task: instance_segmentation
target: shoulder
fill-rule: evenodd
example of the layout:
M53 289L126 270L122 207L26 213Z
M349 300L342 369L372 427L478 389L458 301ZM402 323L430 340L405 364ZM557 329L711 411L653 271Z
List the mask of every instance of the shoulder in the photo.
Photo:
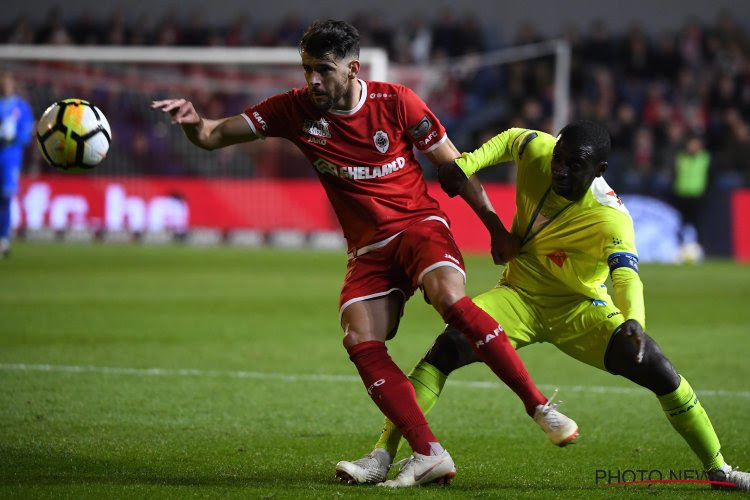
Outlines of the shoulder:
M19 103L21 107L24 111L30 115L33 115L33 111L31 106L29 102L26 100L22 98Z
M398 102L417 96L409 88L403 85L387 82L371 81L364 82L367 94L367 99L378 104L384 104L389 103Z
M548 133L536 130L517 128L509 129L511 142L510 146L511 150L515 151L520 159L524 158L524 153L529 152L527 156L535 157L543 155L549 154L554 147L556 142L556 138Z
M285 92L270 96L246 110L246 114L251 114L247 111L254 111L258 112L262 115L269 115L269 117L273 115L281 114L285 116L294 115L306 114L310 112L311 105L309 101L307 88L295 88Z
M614 236L630 238L626 236L632 234L634 230L631 216L625 205L617 194L606 182L603 177L598 177L594 181L588 195L583 202L581 208L590 225L595 226L603 238Z
M14 99L14 103L19 106L22 107L26 108L30 108L30 104L27 100L20 96L15 96Z
M19 96L12 96L5 100L3 108L6 109L6 112L21 113L22 117L25 115L31 117L32 113L32 109L29 103L23 98Z
M294 88L283 93L281 93L271 97L271 99L277 99L281 103L286 103L292 105L304 107L309 103L309 89L305 87L303 88Z
M259 104L296 105L304 103L308 100L308 88L294 88L287 91L270 96L262 100Z
M623 218L630 220L630 214L627 208L615 191L611 188L603 177L596 177L593 182L590 191L590 193L597 204L614 210L610 212L606 211L602 212L609 214L614 219Z
M401 95L405 92L414 92L405 85L391 82L376 81L368 80L365 83L369 92L384 93L390 94Z

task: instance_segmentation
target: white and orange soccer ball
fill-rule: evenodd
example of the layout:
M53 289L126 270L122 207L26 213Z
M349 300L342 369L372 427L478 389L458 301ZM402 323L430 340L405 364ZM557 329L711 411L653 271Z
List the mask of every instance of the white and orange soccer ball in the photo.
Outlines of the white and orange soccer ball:
M106 157L112 138L111 130L108 122L101 110L87 101L80 99L66 99L57 102L48 107L37 124L36 131L37 143L46 161L56 169L72 171L92 169Z

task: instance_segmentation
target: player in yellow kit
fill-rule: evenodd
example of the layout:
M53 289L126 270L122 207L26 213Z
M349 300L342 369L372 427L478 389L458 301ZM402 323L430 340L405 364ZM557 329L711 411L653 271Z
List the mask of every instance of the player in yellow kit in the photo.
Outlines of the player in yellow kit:
M516 349L538 342L548 342L575 359L626 378L654 392L672 426L684 438L708 472L709 479L732 489L750 491L750 474L732 469L723 459L718 438L705 411L687 381L676 370L654 341L645 332L645 312L632 219L623 203L603 178L611 141L606 130L596 123L583 121L567 125L557 138L539 131L512 128L496 136L471 153L467 153L439 169L441 186L451 197L461 193L469 177L484 168L511 160L517 164L516 212L510 232L491 243L494 262L507 264L498 286L474 298L475 303L497 320ZM433 407L450 372L478 360L462 334L448 327L409 375L424 413ZM346 470L352 478L385 476L398 448L400 435L388 420L374 451L356 462L339 462L336 470ZM609 295L604 281L611 275L613 296Z

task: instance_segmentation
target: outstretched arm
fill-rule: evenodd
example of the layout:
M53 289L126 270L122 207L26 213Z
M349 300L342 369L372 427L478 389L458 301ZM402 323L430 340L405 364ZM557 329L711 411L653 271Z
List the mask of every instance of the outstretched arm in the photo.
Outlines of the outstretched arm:
M243 117L239 115L217 119L207 119L199 115L191 102L185 99L168 99L152 102L151 107L171 114L171 123L181 125L185 134L190 141L197 146L207 150L212 150L234 144L252 141L258 138Z
M508 232L500 220L480 182L476 175L467 180L454 161L461 157L458 151L450 140L446 140L439 148L427 154L432 163L437 165L439 181L445 191L445 177L458 174L458 182L457 191L453 193L446 191L451 196L460 195L478 216L490 234L491 242L491 253L495 264L505 264L519 253L520 245L520 240Z
M518 141L524 134L531 132L535 138L537 133L525 129L511 128L493 137L471 153L463 153L458 157L449 158L449 162L444 164L444 168L439 168L439 180L444 191L451 197L461 194L468 181L475 173L484 168L514 159L513 153L515 144L517 151L519 142L523 145L524 141Z

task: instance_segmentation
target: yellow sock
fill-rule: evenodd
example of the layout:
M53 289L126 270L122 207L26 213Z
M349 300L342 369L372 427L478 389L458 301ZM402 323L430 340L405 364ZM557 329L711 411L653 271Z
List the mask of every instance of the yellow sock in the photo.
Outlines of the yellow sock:
M708 416L688 382L681 376L681 383L674 392L658 397L661 405L670 423L689 445L693 451L701 461L706 471L718 468L725 464L720 448L720 443Z
M409 374L408 377L414 388L418 405L422 410L425 415L433 408L436 403L445 383L447 376L445 375L436 368L424 360L421 360L412 370ZM392 457L396 456L402 440L402 436L397 428L390 420L386 418L384 423L384 427L379 439L374 448L383 448L390 453Z

